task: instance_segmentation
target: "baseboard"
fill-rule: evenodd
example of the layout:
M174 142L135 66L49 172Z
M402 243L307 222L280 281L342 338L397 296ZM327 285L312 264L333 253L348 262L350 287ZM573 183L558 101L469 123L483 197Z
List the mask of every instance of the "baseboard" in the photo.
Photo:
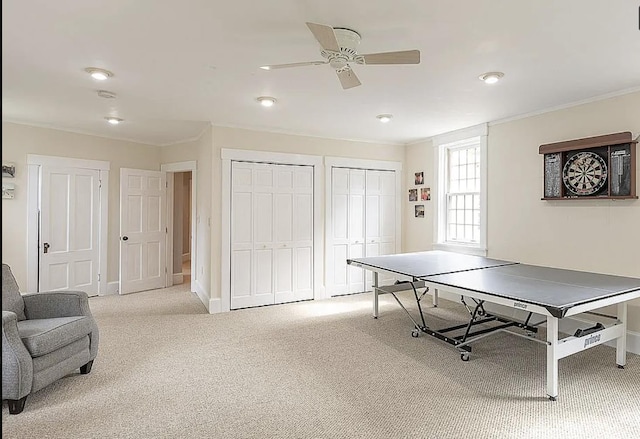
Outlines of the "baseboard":
M210 302L209 295L206 291L202 286L198 280L194 281L196 282L193 282L195 286L195 292L201 301L205 306L208 312L210 312Z
M209 313L211 314L220 313L222 312L221 307L221 299L219 298L211 298L209 301Z
M182 273L174 273L173 276L173 285L175 285L182 284L184 280L184 277Z
M565 334L574 334L577 329L592 326L595 322L573 316L559 319L559 331ZM493 304L488 304L485 308L490 309L499 314L509 317L526 318L526 312L521 311L501 305ZM640 355L640 333L627 330L627 352ZM443 299L458 303L460 302L460 296L440 289L438 293L439 300ZM615 347L617 342L614 340L605 343L605 345ZM537 318L543 318L543 316L538 315ZM606 320L601 323L605 324ZM545 324L540 326L547 326Z
M112 282L108 282L107 285L107 289L106 293L102 294L100 294L104 296L109 295L115 295L119 294L119 281L116 281Z

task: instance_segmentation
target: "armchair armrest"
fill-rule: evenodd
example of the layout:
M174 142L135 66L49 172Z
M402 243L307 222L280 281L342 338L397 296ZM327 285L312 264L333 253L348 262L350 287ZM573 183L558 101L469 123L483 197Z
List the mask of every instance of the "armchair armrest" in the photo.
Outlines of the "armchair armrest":
M92 316L88 302L88 295L82 291L59 291L55 292L47 292L24 294L25 314L28 319L41 319L61 317L84 316Z
M2 311L2 398L5 399L17 400L29 394L31 390L33 378L33 365L31 356L21 340L17 326L17 315L9 311Z

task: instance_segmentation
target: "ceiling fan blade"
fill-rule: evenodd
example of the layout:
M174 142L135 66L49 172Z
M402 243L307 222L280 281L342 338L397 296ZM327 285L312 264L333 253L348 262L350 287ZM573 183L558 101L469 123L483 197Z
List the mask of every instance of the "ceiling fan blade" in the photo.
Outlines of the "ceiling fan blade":
M297 67L313 65L323 65L328 63L328 61L313 61L309 62L303 62L283 64L261 66L260 68L264 70L271 70L285 68L293 67Z
M409 50L407 51L401 51L381 53L367 54L360 55L364 61L364 64L370 65L379 64L420 64L420 50Z
M355 87L361 85L360 81L354 72L349 68L347 68L336 72L339 79L343 88L343 89L347 89Z
M316 39L320 44L323 49L338 52L340 51L339 47L333 28L329 26L307 22L306 24L313 34Z

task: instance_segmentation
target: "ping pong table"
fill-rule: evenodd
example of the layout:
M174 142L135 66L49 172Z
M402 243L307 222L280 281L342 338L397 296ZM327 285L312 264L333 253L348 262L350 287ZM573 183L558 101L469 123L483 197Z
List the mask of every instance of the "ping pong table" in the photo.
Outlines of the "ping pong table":
M514 262L443 251L428 251L352 259L346 261L350 265L373 272L373 317L378 318L378 294L391 294L413 322L412 336L417 337L423 333L455 346L463 361L468 361L472 343L497 332L504 332L541 343L546 344L546 391L549 399L556 400L558 395L558 363L560 359L616 339L616 363L620 369L626 365L626 339L627 301L640 297L640 279L523 264ZM434 306L438 306L438 288L459 295L469 314L469 321L464 324L435 329L427 325L421 301L430 291ZM606 324L599 322L593 326L578 330L571 336L560 338L559 319L588 312L608 319ZM524 312L526 317L522 319L492 313L485 309L485 302L506 306ZM419 316L415 318L404 305L396 293L412 289ZM390 285L379 285L379 274L388 274L405 279ZM593 311L609 305L617 305L617 316L610 316ZM546 323L546 342L535 337L539 326ZM531 322L534 315L544 316L540 322Z

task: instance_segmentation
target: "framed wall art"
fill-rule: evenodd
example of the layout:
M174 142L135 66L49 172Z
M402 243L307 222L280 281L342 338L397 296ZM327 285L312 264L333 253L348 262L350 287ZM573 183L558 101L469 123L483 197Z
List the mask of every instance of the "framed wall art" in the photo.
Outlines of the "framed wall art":
M15 164L11 163L3 163L2 166L2 177L5 178L15 178Z

